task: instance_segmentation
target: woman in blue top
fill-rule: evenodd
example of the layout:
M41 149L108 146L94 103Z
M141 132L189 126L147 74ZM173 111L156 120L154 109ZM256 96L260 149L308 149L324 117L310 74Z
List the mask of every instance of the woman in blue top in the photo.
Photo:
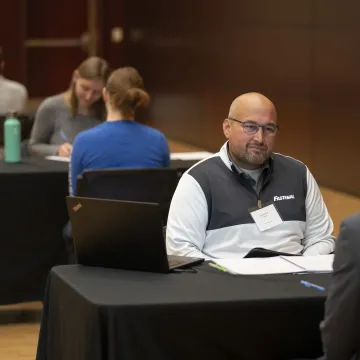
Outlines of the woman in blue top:
M81 132L75 139L71 156L70 167L70 194L75 195L77 178L85 169L131 168L153 168L170 166L170 156L168 143L163 133L157 130L139 123L134 120L136 108L148 105L150 98L144 87L143 80L135 68L125 67L114 71L109 78L103 90L103 97L107 112L107 121L91 129Z

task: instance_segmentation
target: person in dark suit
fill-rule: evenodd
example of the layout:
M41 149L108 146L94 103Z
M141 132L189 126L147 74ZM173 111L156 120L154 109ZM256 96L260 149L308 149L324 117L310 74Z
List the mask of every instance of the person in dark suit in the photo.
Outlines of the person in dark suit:
M360 351L360 212L342 221L339 235L336 243L333 267L332 284L330 285L325 307L325 317L321 325L322 338L325 357L326 360L348 360L359 359Z

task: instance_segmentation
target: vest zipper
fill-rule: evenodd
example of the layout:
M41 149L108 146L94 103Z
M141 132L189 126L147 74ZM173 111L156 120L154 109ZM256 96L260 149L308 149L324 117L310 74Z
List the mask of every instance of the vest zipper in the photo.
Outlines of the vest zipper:
M258 201L257 200L258 208L261 209L262 207L262 201L260 197L261 192L262 188L260 189L258 194L256 193Z

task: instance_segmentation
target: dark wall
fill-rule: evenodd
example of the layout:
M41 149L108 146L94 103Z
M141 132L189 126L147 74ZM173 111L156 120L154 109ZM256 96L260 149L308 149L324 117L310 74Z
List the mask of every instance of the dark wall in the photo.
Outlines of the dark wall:
M26 82L26 54L23 45L26 35L26 0L13 0L11 1L2 1L0 8L1 19L0 22L0 46L3 47L4 53L6 59L5 76L18 81Z
M360 175L358 141L360 129L360 2L356 0L222 0L167 1L163 0L124 0L121 6L125 16L126 39L121 48L127 63L136 66L145 78L147 86L154 96L153 103L150 113L154 125L160 128L170 137L216 151L224 141L221 125L233 98L244 92L255 91L263 93L276 103L281 130L276 150L304 161L310 167L320 184L360 196ZM113 0L112 9L117 6Z
M28 89L30 97L43 97L55 94L68 88L73 71L83 59L87 57L87 52L79 47L30 47L24 46L27 40L65 39L63 38L77 39L87 30L88 0L13 0L11 1L3 1L0 7L1 20L0 25L0 44L3 48L6 60L5 73L6 77L23 83Z
M73 70L87 57L87 53L78 47L31 47L26 49L27 57L26 67L27 69L27 85L30 91L31 96L36 97L43 97L55 94L66 90L69 86L71 79ZM88 0L27 0L27 8L26 14L27 20L26 37L29 39L47 39L51 38L60 39L68 38L73 39L79 38L81 34L87 30L87 9Z

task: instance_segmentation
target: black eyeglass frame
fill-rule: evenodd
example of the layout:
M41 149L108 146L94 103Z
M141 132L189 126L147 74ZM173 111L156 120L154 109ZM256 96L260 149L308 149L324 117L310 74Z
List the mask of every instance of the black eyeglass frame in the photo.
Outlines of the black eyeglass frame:
M226 119L237 122L243 125L250 124L257 127L256 131L254 133L243 131L247 134L256 134L259 130L261 128L263 129L263 133L266 135L275 136L280 129L278 125L274 124L261 125L256 123L252 121L246 121L244 122L239 120L232 117L229 117ZM273 126L275 130L274 133L269 133L266 128L270 125Z

